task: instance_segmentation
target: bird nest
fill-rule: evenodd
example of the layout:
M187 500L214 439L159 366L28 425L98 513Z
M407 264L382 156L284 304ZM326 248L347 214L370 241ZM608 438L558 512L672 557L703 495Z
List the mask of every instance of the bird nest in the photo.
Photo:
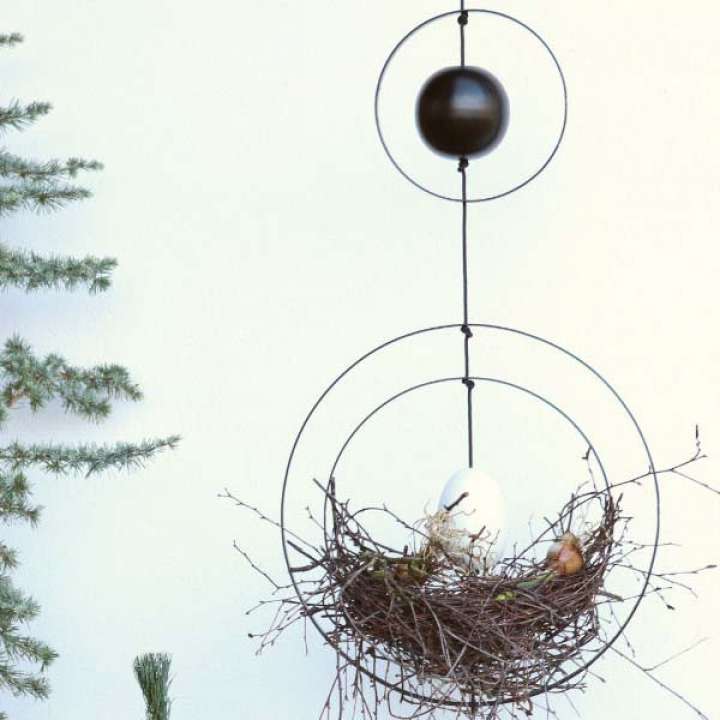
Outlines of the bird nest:
M466 717L494 717L503 705L523 714L532 711L534 696L580 687L585 654L596 652L603 642L599 606L618 598L604 590L605 578L615 559L620 508L610 492L594 488L577 492L526 548L502 559L493 559L494 539L487 530L472 535L456 527L454 518L462 512L463 495L454 504L411 525L386 507L355 509L336 498L333 481L324 490L327 522L323 526L324 542L319 549L288 530L288 547L304 559L291 570L298 597L269 601L280 604L271 628L261 636L260 652L297 620L313 620L338 655L337 676L324 710L329 719L333 697L341 718L349 701L358 706L350 716L377 718L379 705L388 704L391 717L432 717L437 710L450 709ZM380 513L403 527L410 542L396 549L370 534L363 520L371 513ZM398 700L412 708L409 714L391 707Z
M272 606L276 611L267 631L249 636L259 640L258 654L275 643L288 628L313 622L337 654L336 673L321 713L321 720L349 718L471 718L521 720L539 709L543 717L558 717L551 695L560 693L572 704L568 691L584 689L592 663L609 648L702 717L707 717L687 699L655 677L652 670L693 649L695 645L649 668L634 660L634 649L624 630L638 603L647 593L659 598L667 609L674 610L664 593L679 588L695 594L685 577L716 568L713 564L698 569L657 571L645 561L657 551L657 542L640 542L630 537L630 519L620 511L624 496L613 492L641 486L644 479L665 475L679 476L718 495L719 491L687 474L689 466L704 458L696 433L697 453L682 463L598 488L592 475L554 516L546 517L529 544L502 558L493 557L493 537L486 531L469 536L452 521L456 513L462 513L462 496L453 504L414 523L408 523L385 506L357 508L337 499L334 481L321 488L325 501L325 522L318 521L308 510L311 522L322 530L322 540L314 544L226 491L224 496L282 531L293 584L279 584L235 544L252 568L274 586L274 594L247 613ZM393 548L370 516L376 512L399 526L408 544ZM617 638L624 637L624 649L612 647Z
M486 533L459 538L464 531L454 529L453 513L462 511L460 507L440 511L412 527L412 545L396 551L371 538L349 507L331 498L333 526L321 565L323 574L306 598L306 614L320 615L331 624L326 637L335 648L353 647L352 656L388 661L402 670L399 689L420 705L476 708L503 701L520 704L546 691L553 682L567 674L568 664L577 663L585 648L597 639L599 629L598 604L609 598L602 585L612 557L614 532L620 509L608 494L592 493L583 497L574 496L561 512L557 523L521 552L491 565L492 543ZM590 501L602 503L602 518L580 538L569 531L573 517Z

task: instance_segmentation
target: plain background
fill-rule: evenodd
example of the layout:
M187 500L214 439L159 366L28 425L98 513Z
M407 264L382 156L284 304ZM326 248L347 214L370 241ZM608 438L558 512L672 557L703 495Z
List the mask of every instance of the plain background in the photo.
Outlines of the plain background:
M415 328L459 320L457 208L414 191L386 161L375 135L371 102L379 69L390 48L413 24L450 8L439 2L248 2L5 0L2 32L24 32L26 44L3 54L2 101L50 99L56 110L33 129L2 138L13 151L39 157L82 155L103 160L107 170L89 181L96 198L53 216L22 215L3 221L2 242L39 251L118 256L120 264L111 292L102 296L6 293L1 300L0 337L18 331L40 352L60 351L75 363L122 362L148 393L140 406L121 405L101 428L89 427L52 407L34 419L20 410L3 431L3 440L104 441L180 432L183 445L137 473L84 480L36 478L37 498L46 508L39 529L12 528L11 541L23 551L18 582L41 602L44 614L31 630L62 654L50 673L54 691L49 703L1 700L11 717L22 720L142 718L142 703L129 667L137 652L162 649L174 655L174 719L315 718L320 711L334 659L315 642L308 659L298 630L266 656L255 658L247 633L264 624L243 614L267 589L231 549L235 537L278 576L283 570L277 534L215 496L226 487L275 514L288 447L308 407L340 369L382 340ZM571 100L570 122L564 147L546 175L522 193L471 210L473 319L512 325L558 340L589 360L617 385L639 418L661 467L692 455L696 422L711 456L720 445L720 311L718 302L720 198L718 4L700 0L682 4L642 1L524 3L510 0L486 6L517 15L543 33L564 63ZM695 579L700 598L678 595L675 614L649 601L632 629L641 662L653 663L707 635L712 640L662 670L661 676L715 717L720 709L715 684L720 586L712 574ZM694 713L612 657L584 696L574 698L584 718L692 718ZM718 498L676 480L666 482L663 539L683 542L670 564L689 569L717 558ZM405 475L397 458L387 460L402 483L438 458L409 425L403 435ZM525 74L525 97L557 99L539 64L507 47ZM362 451L389 458L394 445L378 435ZM442 443L428 405L418 423ZM557 118L538 119L537 136L546 143ZM393 97L398 128L413 109ZM710 483L716 476L713 458L697 474ZM576 717L570 706L560 704L562 719Z

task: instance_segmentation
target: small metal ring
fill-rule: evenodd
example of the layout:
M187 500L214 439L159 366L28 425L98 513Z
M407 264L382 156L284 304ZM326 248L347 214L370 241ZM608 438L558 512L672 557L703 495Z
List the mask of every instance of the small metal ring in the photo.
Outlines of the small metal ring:
M518 391L540 402L551 409L571 425L587 446L589 451L588 457L595 457L605 486L605 493L612 495L610 482L604 464L593 443L575 419L546 397L521 385L497 378L490 377L470 376L471 381L496 385ZM349 446L359 431L382 410L396 401L418 390L463 380L463 377L446 377L423 382L402 390L384 401L363 417L344 441L336 457L331 470L327 488L336 476L337 467ZM356 665L370 679L392 689L394 686L381 676L360 664ZM556 679L541 691L536 691L534 695L542 694L553 690L579 672L578 670ZM326 494L324 504L323 525L326 547L328 539L328 498ZM497 704L505 704L511 702L510 698L495 698L478 701L478 705L483 706ZM324 631L320 631L326 641L349 662L356 662L340 648L334 646L330 638ZM405 689L403 695L420 700L425 699L420 693ZM597 659L615 640L614 638L606 647L602 648L588 663L586 667ZM460 701L446 701L445 706L460 707L467 703ZM393 662L392 658L376 656L372 659L380 659L386 662Z
M505 191L491 195L468 199L467 203L476 203L487 202L508 196L525 187L542 174L557 154L565 135L568 116L568 94L566 80L560 64L555 54L542 36L532 28L513 16L497 11L485 9L468 9L463 12L489 15L505 19L519 26L529 32L541 43L552 59L557 69L562 84L563 96L563 119L560 134L550 154L539 169L520 183ZM393 49L384 64L378 79L375 93L374 108L375 122L379 138L385 154L394 166L413 186L426 193L437 198L454 202L463 202L461 197L448 196L434 191L413 178L399 163L392 154L384 136L380 116L380 97L386 73L394 57L407 41L427 26L435 22L458 14L462 11L453 10L432 17L422 22L407 33Z

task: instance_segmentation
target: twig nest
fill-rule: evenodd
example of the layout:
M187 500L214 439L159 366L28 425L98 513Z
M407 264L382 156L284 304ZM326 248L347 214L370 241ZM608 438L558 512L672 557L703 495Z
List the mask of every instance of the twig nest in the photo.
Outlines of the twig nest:
M333 485L326 495L331 515L323 546L316 557L290 541L290 546L313 561L301 571L310 573L304 581L300 607L294 595L267 636L268 646L293 619L320 617L327 628L325 638L348 661L338 672L366 671L368 679L367 697L385 702L394 692L418 706L414 717L427 717L444 707L458 715L458 701L467 717L499 720L492 707L504 703L526 711L535 695L545 694L551 682L554 690L575 688L583 682L573 675L556 681L561 663L580 663L604 636L599 610L606 571L613 561L615 526L620 520L618 505L603 491L577 493L559 510L556 520L521 553L493 562L494 542L503 524L473 532L456 524L454 514L469 519L462 507L468 498L482 519L499 519L490 513L488 484L471 497L462 497L470 488L448 487L449 502L411 525L384 507L380 510L414 533L404 548L394 548L373 537L360 520L363 514L336 498ZM600 513L597 523L583 531L583 544L570 530L590 504ZM535 559L550 537L557 537L544 563Z
M573 533L565 533L556 541L551 546L547 554L547 560L548 566L556 575L561 576L573 575L581 571L585 564L581 542Z

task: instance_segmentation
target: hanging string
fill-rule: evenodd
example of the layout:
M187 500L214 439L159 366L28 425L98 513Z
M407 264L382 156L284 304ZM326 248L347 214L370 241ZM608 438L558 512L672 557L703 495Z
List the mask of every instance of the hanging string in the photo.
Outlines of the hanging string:
M473 390L476 384L471 380L470 365L470 340L473 335L469 322L468 264L468 247L467 228L468 212L467 189L467 168L470 162L464 157L459 159L458 171L461 175L462 197L462 266L463 288L463 323L461 328L464 338L464 373L462 382L467 389L467 422L468 444L468 466L472 468L474 461L473 416Z
M460 63L463 68L466 64L465 53L465 28L468 23L469 15L465 8L465 0L461 0L460 7L460 14L458 17L458 23L460 27Z
M468 274L467 227L468 203L467 190L467 169L469 162L467 158L460 157L458 169L461 175L462 191L462 266L463 288L463 323L461 328L464 338L464 372L462 381L467 389L467 430L468 452L468 466L472 468L474 463L473 416L473 395L474 383L471 379L470 368L470 340L473 334L469 324ZM460 63L463 68L466 64L466 45L465 30L469 20L469 15L465 7L465 0L460 0L460 13L458 17L458 22L460 30Z

